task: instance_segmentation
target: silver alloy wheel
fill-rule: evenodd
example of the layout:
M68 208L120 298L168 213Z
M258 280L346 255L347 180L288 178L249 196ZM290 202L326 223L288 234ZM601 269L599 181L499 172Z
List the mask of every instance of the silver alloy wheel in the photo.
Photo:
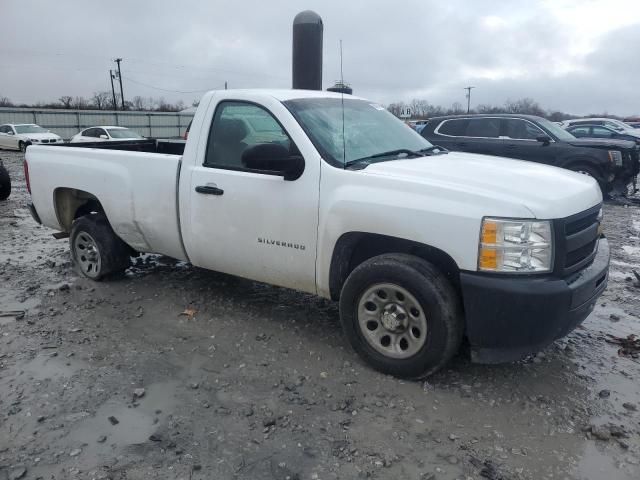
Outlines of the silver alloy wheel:
M360 298L358 305L358 323L363 336L369 344L378 352L388 357L400 359L408 358L416 354L424 346L427 336L427 320L423 309L415 297L404 288L394 284L386 283L380 283L369 287Z
M95 278L100 274L101 268L101 259L99 250L95 241L88 233L81 231L76 237L74 241L74 252L76 261L85 275L91 278Z

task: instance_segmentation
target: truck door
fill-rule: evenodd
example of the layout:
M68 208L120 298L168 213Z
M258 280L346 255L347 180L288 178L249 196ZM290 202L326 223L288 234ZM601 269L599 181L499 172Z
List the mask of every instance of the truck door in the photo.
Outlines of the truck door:
M208 108L215 108L210 129L202 128L200 134L207 139L199 142L204 154L198 153L201 159L180 175L189 175L188 183L180 182L180 189L189 188L189 208L180 212L189 216L182 222L185 246L190 259L194 265L255 280L315 293L315 268L320 172L319 160L305 158L305 170L301 177L293 181L286 181L280 176L246 168L242 161L242 151L257 144L277 143L286 147L290 153L304 154L307 147L299 149L295 141L311 144L283 105L278 102L269 107L279 110L291 127L298 127L292 137L267 107L246 101L224 100Z

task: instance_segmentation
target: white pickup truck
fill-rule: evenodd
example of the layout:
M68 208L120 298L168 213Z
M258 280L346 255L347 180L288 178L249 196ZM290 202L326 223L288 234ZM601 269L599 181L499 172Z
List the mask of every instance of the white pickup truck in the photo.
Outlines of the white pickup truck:
M451 152L435 147L376 103L355 97L316 91L227 90L207 93L199 104L186 145L144 141L121 144L70 146L29 146L25 163L34 219L70 238L72 259L82 273L95 281L127 268L132 254L153 252L188 261L197 266L302 291L339 301L341 322L351 345L370 365L384 372L407 378L425 377L447 363L467 338L472 360L487 363L515 360L540 349L572 330L588 316L608 280L609 246L600 229L602 196L596 182L587 176L529 162L472 154Z

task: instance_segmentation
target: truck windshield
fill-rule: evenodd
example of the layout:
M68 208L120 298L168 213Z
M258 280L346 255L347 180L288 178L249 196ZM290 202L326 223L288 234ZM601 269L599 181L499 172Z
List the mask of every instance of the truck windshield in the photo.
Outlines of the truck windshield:
M296 99L283 102L303 128L322 156L333 165L342 167L358 159L370 159L369 162L389 160L398 157L392 152L417 152L429 150L433 146L412 129L381 106L367 101L344 97L344 110L340 98L324 98L314 98Z
M37 133L46 133L49 131L37 125L33 124L29 124L27 125L17 125L16 124L15 129L18 134Z

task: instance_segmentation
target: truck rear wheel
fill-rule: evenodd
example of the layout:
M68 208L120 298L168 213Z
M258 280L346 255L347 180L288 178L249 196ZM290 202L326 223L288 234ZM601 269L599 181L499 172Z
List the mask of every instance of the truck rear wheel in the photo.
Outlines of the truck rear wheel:
M72 261L80 273L93 280L98 281L109 275L122 272L130 266L131 248L113 232L104 214L91 214L80 217L73 222L70 238L70 246Z
M460 298L444 275L436 267L422 259L408 254L385 254L370 259L355 268L344 284L340 299L340 313L343 329L352 346L361 357L374 368L384 373L400 377L416 379L423 378L442 368L459 350L463 334L463 316Z
M4 200L8 198L11 192L11 181L8 172L4 166L0 162L0 200Z

